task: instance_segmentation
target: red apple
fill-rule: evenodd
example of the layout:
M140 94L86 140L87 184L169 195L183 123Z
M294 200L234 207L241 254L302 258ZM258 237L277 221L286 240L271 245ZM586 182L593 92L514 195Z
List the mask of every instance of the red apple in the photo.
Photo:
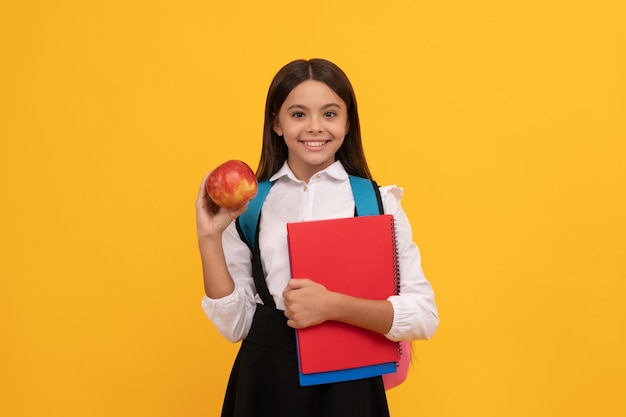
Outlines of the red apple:
M206 182L206 189L209 196L218 206L227 209L234 209L241 206L256 196L258 188L258 183L255 175L251 168L244 162L237 160L229 160L215 168L210 174Z

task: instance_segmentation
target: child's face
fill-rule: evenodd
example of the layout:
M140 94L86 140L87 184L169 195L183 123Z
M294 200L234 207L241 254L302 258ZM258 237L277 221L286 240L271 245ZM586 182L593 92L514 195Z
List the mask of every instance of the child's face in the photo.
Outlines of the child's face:
M295 87L290 93L282 105L273 126L274 130L278 135L283 136L288 149L288 163L297 178L308 182L312 175L332 164L335 160L335 154L342 145L348 129L348 117L346 104L334 91L323 82L312 80L307 80Z

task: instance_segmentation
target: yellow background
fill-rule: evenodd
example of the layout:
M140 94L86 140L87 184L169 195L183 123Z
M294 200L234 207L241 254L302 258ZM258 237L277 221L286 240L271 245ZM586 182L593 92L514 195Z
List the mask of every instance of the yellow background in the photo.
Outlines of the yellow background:
M362 2L218 1L3 1L0 6L0 279L0 416L217 416L236 347L221 337L201 311L202 281L195 239L194 200L203 173L226 159L239 158L256 167L260 150L263 107L269 81L282 65L295 58L325 57L338 63L350 76L358 96L367 155L377 181L405 188L404 204L423 254L425 272L435 287L442 326L432 341L414 343L415 359L408 381L388 394L393 416L626 416L625 252L626 246L626 125L626 13L622 1L480 0Z

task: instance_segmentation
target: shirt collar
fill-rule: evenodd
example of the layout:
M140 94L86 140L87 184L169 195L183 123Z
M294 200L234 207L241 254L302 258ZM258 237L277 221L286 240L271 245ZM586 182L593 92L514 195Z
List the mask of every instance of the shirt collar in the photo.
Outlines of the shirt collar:
M332 178L340 180L348 180L348 174L340 161L337 160L332 164L328 167L320 171L316 174L325 174ZM286 176L294 181L301 181L298 180L286 161L285 161L282 166L270 179L271 182L275 181L280 178Z

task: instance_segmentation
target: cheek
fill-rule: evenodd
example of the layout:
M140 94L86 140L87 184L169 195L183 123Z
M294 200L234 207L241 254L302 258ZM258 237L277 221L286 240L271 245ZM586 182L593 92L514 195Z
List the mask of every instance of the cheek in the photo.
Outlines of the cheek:
M293 128L285 127L284 125L283 130L283 134L282 136L284 141L288 144L292 143L298 140L301 134L301 132L300 131Z
M288 126L283 126L282 131L282 136L286 139L292 138L293 137L297 134L292 127Z

